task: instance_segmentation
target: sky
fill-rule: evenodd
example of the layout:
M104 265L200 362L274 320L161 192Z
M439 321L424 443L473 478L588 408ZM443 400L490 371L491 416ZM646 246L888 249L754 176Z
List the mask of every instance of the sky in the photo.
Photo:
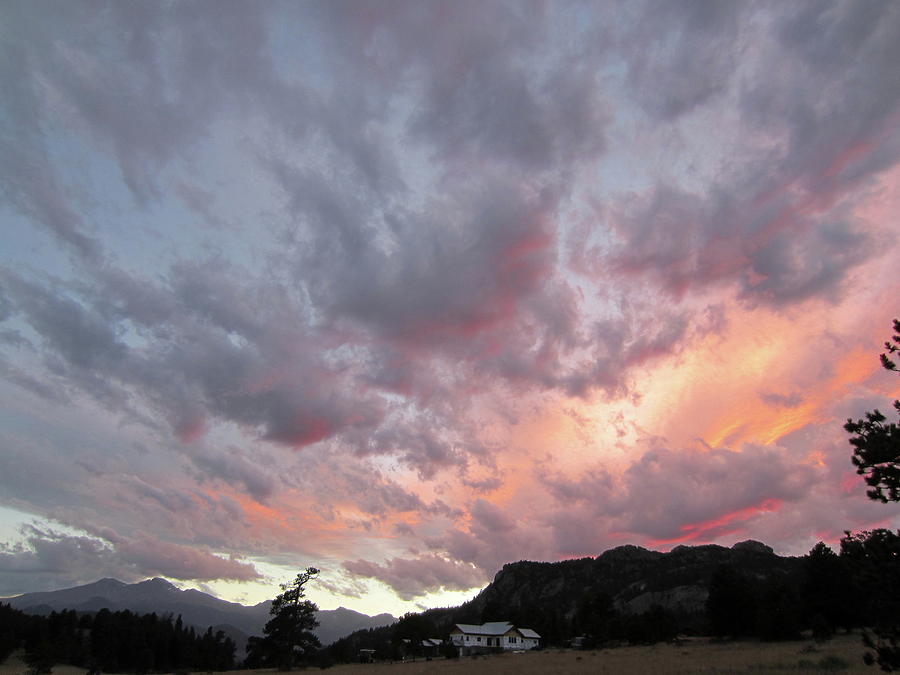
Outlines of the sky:
M786 555L804 555L819 539L835 545L843 531L900 526L900 507L870 502L852 464L844 422L900 396L900 379L879 367L878 356L900 310L900 5L896 2L555 2L519 1L100 2L12 0L0 10L0 596L71 586L110 576L130 582L158 575L247 604L269 598L301 568L322 569L308 595L322 607L398 614L471 598L506 562L591 557L625 543L656 549L757 539Z

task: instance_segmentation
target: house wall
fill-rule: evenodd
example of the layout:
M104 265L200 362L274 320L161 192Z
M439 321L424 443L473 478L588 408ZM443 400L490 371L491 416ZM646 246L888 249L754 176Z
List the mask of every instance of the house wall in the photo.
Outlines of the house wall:
M538 640L523 637L515 630L501 636L486 636L465 634L457 631L450 634L450 641L457 647L470 649L479 648L501 648L507 650L532 649L538 646Z

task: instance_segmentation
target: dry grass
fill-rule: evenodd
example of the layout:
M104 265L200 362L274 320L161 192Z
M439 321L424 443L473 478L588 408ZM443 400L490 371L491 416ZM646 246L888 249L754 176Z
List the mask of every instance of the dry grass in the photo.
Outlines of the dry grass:
M815 645L809 641L778 643L741 642L733 643L711 643L704 640L691 641L679 646L669 645L578 651L553 649L523 654L507 654L449 660L421 661L390 664L348 664L331 667L326 672L330 675L385 675L392 672L407 675L480 675L549 675L554 673L627 675L678 674L703 673L719 675L734 674L754 674L758 675L836 673L877 675L878 670L864 665L862 661L863 648L858 635L842 635L825 644ZM27 670L20 660L14 658L0 667L0 675L22 675ZM84 669L61 667L54 668L53 675L84 675ZM232 675L270 675L276 671L232 671ZM321 671L310 668L307 673Z
M749 642L728 643L690 642L680 646L664 645L597 650L550 650L520 654L506 654L446 661L419 662L399 664L347 665L337 666L328 670L331 675L381 675L389 673L451 675L459 674L540 675L556 673L630 675L706 673L720 675L735 673L774 674L855 673L877 675L877 669L865 666L862 660L863 648L858 634L838 637L823 645L814 645L810 642L767 643ZM837 669L832 664L846 666Z
M6 662L0 664L0 675L23 675L28 673L28 668L22 659L21 653L15 653L8 658ZM85 675L86 671L85 669L72 666L55 666L52 675Z

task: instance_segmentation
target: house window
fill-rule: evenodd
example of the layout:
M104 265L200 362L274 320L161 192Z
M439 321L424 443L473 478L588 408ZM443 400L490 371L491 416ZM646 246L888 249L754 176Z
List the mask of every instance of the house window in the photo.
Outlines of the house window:
M477 642L481 642L481 637L477 637L476 640Z
M515 637L509 637L509 642L510 644L514 644L517 642L517 638Z

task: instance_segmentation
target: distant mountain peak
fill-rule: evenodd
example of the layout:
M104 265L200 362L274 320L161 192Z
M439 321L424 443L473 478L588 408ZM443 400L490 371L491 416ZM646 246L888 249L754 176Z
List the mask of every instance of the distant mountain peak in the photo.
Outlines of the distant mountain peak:
M127 609L134 612L165 614L182 617L183 622L205 630L209 626L227 626L226 634L235 638L242 650L247 635L260 635L267 620L272 601L268 600L252 606L229 602L195 589L182 590L164 578L156 577L131 584L111 578L104 578L90 584L67 589L25 594L8 599L11 605L26 612L46 614L53 610L71 609L84 612L96 612L104 608L114 611ZM396 619L387 613L373 617L342 607L337 610L326 610L316 613L321 625L314 631L323 643L327 644L356 630L393 623Z
M145 580L134 585L143 588L149 588L163 590L180 590L173 584L164 578L158 577Z
M732 546L732 549L738 551L744 551L764 554L769 555L774 555L774 550L766 544L755 540L749 539L744 541L736 543Z

